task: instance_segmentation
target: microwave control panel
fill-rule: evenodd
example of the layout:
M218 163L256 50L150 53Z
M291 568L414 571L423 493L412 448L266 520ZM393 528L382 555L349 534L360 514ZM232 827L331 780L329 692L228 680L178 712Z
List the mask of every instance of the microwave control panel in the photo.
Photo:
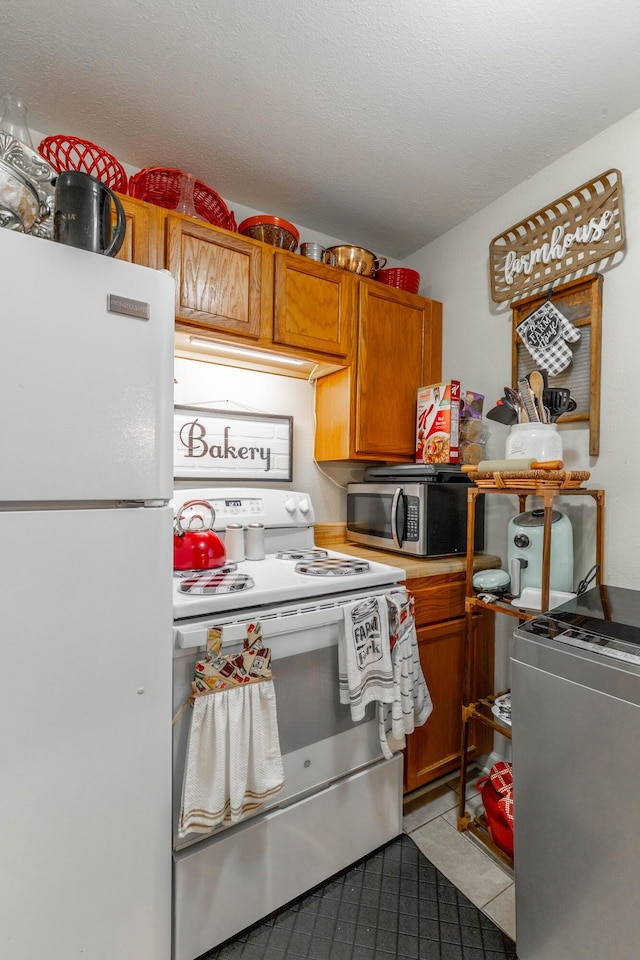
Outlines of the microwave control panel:
M406 501L405 532L404 539L408 541L418 541L419 537L419 500L415 497L407 496Z

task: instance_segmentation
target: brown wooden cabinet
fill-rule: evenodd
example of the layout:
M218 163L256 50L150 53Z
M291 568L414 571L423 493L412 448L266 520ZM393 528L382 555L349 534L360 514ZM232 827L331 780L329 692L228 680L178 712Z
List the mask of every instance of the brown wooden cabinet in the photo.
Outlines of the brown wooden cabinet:
M350 367L329 375L318 382L316 397L317 427L315 452L318 460L364 460L413 461L415 454L416 395L418 387L438 381L441 375L442 304L385 285L374 280L360 280L358 287L358 322L355 360Z
M263 352L297 357L311 362L302 374L280 369L282 373L307 376L312 364L317 364L312 375L319 379L317 459L412 460L414 456L416 388L441 379L442 312L441 304L274 247L130 197L121 197L127 220L127 234L118 258L170 271L176 282L176 329L186 334L199 334L222 344L253 347Z
M350 359L356 316L358 278L350 272L322 264L301 256L276 250L274 254L274 316L273 343L283 347L292 347L308 355L321 355L347 363Z
M433 703L433 711L426 723L407 738L404 773L404 791L410 792L460 767L462 723L460 705L464 690L466 661L464 601L465 595L465 574L461 573L413 579L406 582L415 600L415 616L421 665ZM491 611L483 611L474 616L474 653L473 686L477 696L483 696L493 688L494 659L493 653L494 615ZM493 742L493 730L479 724L474 724L467 752L467 759L489 752Z
M163 213L158 207L127 196L118 195L124 209L126 222L126 229L124 242L117 255L118 259L143 265L158 269L164 267L161 242Z
M176 323L184 322L191 328L209 333L230 334L257 343L271 340L272 320L271 306L272 278L272 259L264 252L264 245L220 228L216 228L191 218L167 213L165 227L165 265L176 280Z

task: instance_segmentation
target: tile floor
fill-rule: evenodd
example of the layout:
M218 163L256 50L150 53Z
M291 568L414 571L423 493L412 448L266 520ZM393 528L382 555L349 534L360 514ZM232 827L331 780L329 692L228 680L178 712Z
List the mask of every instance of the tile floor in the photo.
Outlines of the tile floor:
M403 828L432 864L439 870L476 906L513 940L516 940L514 882L512 870L469 832L460 833L457 828L459 779L457 774L435 782L405 797ZM471 766L468 771L466 809L472 812L480 805L480 795L474 786L482 772Z
M515 944L507 935L426 858L409 835L403 833L399 837L232 940L202 955L198 960L516 960Z

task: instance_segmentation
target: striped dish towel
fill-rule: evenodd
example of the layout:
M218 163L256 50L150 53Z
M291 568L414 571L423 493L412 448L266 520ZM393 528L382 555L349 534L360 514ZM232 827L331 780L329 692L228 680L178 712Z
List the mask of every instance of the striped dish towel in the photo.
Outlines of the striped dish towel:
M185 767L178 835L184 838L189 832L206 833L221 824L237 823L254 812L284 787L284 775L278 732L274 680L266 679L195 697L193 707Z
M383 755L388 758L406 747L406 736L425 723L434 708L420 663L415 622L412 610L412 599L408 593L403 601L391 595L387 598L392 614L391 618L392 624L391 633L395 641L392 652L393 694L392 703L379 703L378 710L379 737Z

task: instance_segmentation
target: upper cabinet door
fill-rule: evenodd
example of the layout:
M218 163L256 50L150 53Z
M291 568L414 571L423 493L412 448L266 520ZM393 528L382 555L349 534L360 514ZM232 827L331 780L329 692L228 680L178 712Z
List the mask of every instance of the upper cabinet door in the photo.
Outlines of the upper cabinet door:
M161 247L159 241L161 234L161 222L164 212L160 208L128 196L118 195L124 209L125 215L126 229L124 242L117 255L117 259L155 268L163 268ZM111 221L115 226L116 218L113 212Z
M357 289L357 279L354 274L322 264L304 257L282 251L275 251L274 324L274 343L296 348L313 355L321 354L347 363L350 356L352 345L352 330L355 325Z
M238 335L256 341L271 336L272 315L269 292L272 283L270 258L264 256L262 245L228 231L209 226L193 219L170 214L167 217L167 266L176 281L176 319L194 327Z
M441 304L388 287L376 281L363 281L360 286L360 316L357 365L355 452L358 456L395 457L413 459L415 451L417 388L436 381L440 378L441 349Z

